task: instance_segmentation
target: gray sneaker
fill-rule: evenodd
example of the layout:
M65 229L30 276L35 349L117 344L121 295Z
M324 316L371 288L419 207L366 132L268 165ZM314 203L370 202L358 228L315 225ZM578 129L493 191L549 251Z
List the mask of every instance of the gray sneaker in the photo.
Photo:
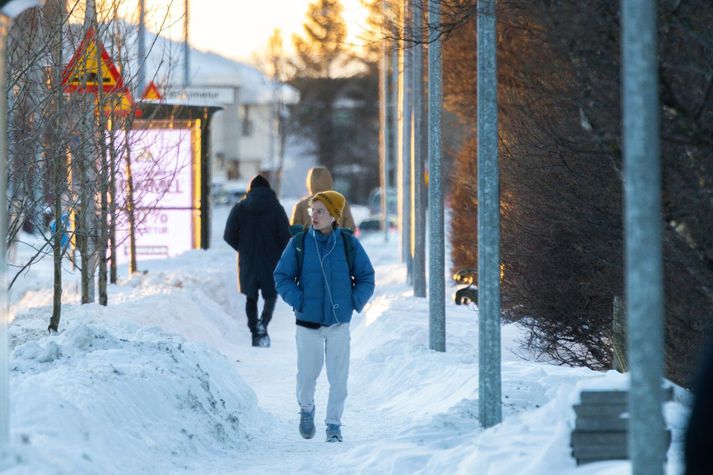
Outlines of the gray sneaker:
M299 431L302 437L306 439L310 439L315 436L316 427L315 429L314 419L315 409L313 408L310 412L303 410L300 411L300 418Z
M328 424L326 430L326 442L342 442L343 439L341 434L340 425L332 424Z

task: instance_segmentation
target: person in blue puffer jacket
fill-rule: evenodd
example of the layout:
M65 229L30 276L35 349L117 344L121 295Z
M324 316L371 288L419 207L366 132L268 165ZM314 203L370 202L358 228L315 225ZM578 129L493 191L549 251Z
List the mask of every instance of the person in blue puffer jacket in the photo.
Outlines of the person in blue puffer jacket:
M314 397L317 379L325 362L330 386L325 423L327 442L342 442L341 419L347 394L350 347L349 326L354 309L360 313L373 294L375 285L373 267L364 249L348 230L337 227L336 223L344 207L345 198L336 191L330 190L315 194L310 201L311 226L292 238L283 252L273 274L277 292L294 310L296 318L296 339L298 359L297 380L297 399L300 409L300 433L306 439L312 438L315 433L314 416L315 412Z

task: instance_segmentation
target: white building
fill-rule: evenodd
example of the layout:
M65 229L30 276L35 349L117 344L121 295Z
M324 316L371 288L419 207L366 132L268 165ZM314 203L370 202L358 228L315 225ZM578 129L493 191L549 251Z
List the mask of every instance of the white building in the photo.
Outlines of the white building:
M280 105L296 102L299 98L296 90L289 86L273 82L253 66L228 59L214 53L192 50L190 59L191 71L191 87L225 88L234 91L234 102L222 104L225 109L215 114L212 124L211 153L214 178L237 179L248 179L261 171L276 169L280 150L280 143L277 126L277 115Z
M194 105L217 105L224 108L214 115L211 123L210 156L214 181L231 180L248 180L260 171L275 170L281 152L277 124L277 114L281 104L290 104L298 101L298 92L287 84L275 83L251 65L229 59L214 53L190 49L190 85L187 89L182 86L183 69L182 44L159 37L149 54L146 70L146 82L154 80L167 103L180 103ZM153 34L148 34L153 42Z

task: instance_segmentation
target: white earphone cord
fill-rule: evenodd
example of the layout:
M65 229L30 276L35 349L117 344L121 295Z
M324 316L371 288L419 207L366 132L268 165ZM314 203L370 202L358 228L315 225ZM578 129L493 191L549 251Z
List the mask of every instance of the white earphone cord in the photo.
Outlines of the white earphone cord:
M335 248L336 244L336 238L333 230L332 235L334 238L332 246L328 252L326 253L324 257L321 256L315 233L314 228L312 228L312 235L314 240L315 246L320 264L321 270L330 301L333 315L337 323L341 323L336 314L336 310L339 306L337 303L335 306L333 299L330 286L324 269L323 262Z

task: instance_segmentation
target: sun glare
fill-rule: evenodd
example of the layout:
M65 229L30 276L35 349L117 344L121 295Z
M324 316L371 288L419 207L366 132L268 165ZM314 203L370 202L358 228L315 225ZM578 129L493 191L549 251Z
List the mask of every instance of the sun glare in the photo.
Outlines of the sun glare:
M193 47L202 50L209 50L230 58L252 63L255 54L264 50L274 29L279 28L282 32L284 45L289 53L292 49L291 44L292 33L302 33L302 26L310 0L262 0L258 2L240 2L233 0L189 0L190 8L190 41ZM179 42L183 37L184 0L145 0L147 28L159 32L163 35ZM367 12L358 0L342 0L344 15L348 28L347 43L352 47L358 47L364 42L359 38L365 33ZM132 22L136 22L138 18L138 0L120 2L118 14ZM99 9L105 8L114 2L106 0L100 3ZM76 13L75 17L83 17L83 10Z

